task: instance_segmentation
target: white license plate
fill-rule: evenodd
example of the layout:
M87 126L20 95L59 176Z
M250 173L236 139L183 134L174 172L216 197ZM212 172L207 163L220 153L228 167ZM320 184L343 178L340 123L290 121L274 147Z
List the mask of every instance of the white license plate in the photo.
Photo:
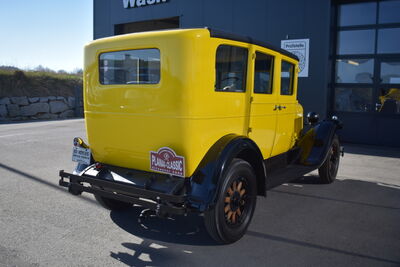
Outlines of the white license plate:
M89 149L84 148L80 147L73 147L72 160L72 161L77 162L88 165L90 165L91 154L91 150Z

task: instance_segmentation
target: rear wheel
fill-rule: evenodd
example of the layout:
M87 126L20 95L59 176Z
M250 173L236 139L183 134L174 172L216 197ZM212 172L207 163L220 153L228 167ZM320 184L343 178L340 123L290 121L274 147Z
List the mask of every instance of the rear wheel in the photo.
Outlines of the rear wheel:
M256 198L257 194L256 187L256 177L253 169L249 163L243 160L238 159L234 159L230 165L223 179L220 187L218 190L218 199L216 205L205 213L204 219L206 228L212 238L219 243L232 243L240 239L245 233L249 225L253 215L256 203Z
M340 146L338 137L335 135L334 140L333 138L332 144L328 152L328 155L325 161L322 166L318 169L320 179L322 183L324 183L328 184L333 182L336 178L340 161Z
M101 196L97 194L94 194L94 196L97 202L103 207L107 209L112 211L123 210L130 208L133 206L132 204L117 200Z

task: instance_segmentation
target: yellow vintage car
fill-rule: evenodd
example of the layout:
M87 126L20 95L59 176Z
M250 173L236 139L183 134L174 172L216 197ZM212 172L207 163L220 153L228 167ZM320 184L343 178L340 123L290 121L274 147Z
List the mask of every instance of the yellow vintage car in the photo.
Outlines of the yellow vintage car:
M87 144L80 138L74 138L73 159L79 163L72 174L60 170L60 185L67 187L72 194L93 193L100 204L111 210L128 208L135 204L143 206L161 216L194 212L203 213L206 227L211 237L221 243L232 243L244 235L253 215L256 203L256 196L265 196L267 190L318 168L322 183L333 183L337 173L341 151L336 133L341 124L336 118L320 121L315 113L308 114L307 128L303 128L303 109L297 100L298 58L286 51L249 38L225 33L206 28L198 29L183 29L135 33L96 40L85 47L84 92L84 102Z
M386 113L392 113L390 114L396 113L400 113L400 89L398 88L390 88L387 93L379 97L380 103L377 107L379 112Z

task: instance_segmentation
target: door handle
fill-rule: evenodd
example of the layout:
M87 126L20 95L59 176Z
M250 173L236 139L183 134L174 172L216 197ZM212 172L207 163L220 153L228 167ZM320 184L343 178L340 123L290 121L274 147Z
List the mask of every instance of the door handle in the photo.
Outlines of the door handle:
M275 111L278 110L286 109L286 106L276 105L275 106L273 110Z

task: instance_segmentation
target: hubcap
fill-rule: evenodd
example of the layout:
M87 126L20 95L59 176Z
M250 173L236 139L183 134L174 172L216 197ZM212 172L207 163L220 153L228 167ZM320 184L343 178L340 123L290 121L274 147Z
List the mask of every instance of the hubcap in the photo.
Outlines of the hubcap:
M230 186L226 192L225 197L225 209L224 207L225 217L226 221L230 224L235 224L241 221L242 215L243 215L246 202L245 199L246 193L245 182L240 179L236 179Z

